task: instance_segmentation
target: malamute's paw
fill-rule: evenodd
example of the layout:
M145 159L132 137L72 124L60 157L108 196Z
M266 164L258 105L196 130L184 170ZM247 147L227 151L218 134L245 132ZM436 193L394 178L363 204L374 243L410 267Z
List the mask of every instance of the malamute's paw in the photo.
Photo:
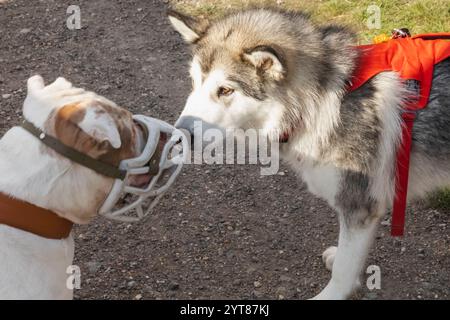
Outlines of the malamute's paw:
M309 300L344 300L349 296L350 296L346 291L346 287L341 285L341 286L337 285L331 280L327 286L317 295L311 299Z
M335 257L337 251L337 247L335 246L331 246L324 251L322 255L322 259L326 267L329 271L332 271L332 269Z

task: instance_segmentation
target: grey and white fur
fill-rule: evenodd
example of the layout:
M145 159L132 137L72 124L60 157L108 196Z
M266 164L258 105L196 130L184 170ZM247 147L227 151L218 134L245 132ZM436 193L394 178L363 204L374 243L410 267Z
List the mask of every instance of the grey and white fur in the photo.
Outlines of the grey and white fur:
M357 64L359 53L355 46L355 35L346 28L335 25L315 26L305 13L267 8L257 8L234 12L214 21L189 17L174 11L169 12L169 18L175 28L191 46L193 54L191 69L193 88L176 126L193 131L193 121L197 119L220 128L265 129L272 139L280 138L271 134L276 129L289 135L289 141L281 145L281 155L303 179L311 192L325 199L339 213L340 231L337 247L330 247L323 254L323 261L332 273L330 283L314 298L321 299L344 299L349 297L359 285L359 277L379 222L394 201L395 154L401 139L401 110L405 102L415 94L410 82L404 81L394 72L385 72L376 76L354 92L348 93L346 89ZM434 189L450 185L450 58L436 65L429 106L419 113L414 127L408 200L419 197Z

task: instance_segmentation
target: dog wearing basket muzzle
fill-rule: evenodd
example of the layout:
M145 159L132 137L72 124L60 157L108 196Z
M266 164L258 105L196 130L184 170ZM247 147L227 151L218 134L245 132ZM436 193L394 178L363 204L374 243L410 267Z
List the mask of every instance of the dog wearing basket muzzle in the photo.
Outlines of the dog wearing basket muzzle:
M189 145L186 138L182 133L163 121L143 116L134 116L111 101L94 93L75 87L62 77L46 87L41 76L34 76L28 80L28 90L23 109L24 121L18 126L11 128L0 141L0 299L71 299L74 291L68 284L68 269L73 264L74 244L71 232L73 223L86 224L97 215L120 221L139 221L149 214L177 177L186 158Z

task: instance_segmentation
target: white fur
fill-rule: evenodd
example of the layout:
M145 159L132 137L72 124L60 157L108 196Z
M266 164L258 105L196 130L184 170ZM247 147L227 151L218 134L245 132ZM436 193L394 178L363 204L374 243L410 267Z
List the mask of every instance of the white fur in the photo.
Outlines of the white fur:
M74 252L74 245L72 236L63 240L53 240L47 239L0 224L0 257L1 261L0 268L0 299L72 299L73 291L67 288L66 283L69 276L66 272L68 266L72 264Z
M97 214L92 208L92 204L99 204L99 195L92 190L103 190L107 193L112 185L112 179L108 179L60 157L51 156L46 152L42 152L42 144L34 137L20 127L14 127L8 131L0 141L0 192L4 193L58 213L59 215L76 223L86 223ZM71 299L72 291L67 289L66 281L69 276L66 272L67 267L72 264L74 248L72 236L62 240L50 240L7 226L0 224L0 299ZM28 80L28 94L24 104L24 113L27 119L36 125L42 127L52 111L68 102L81 101L93 98L107 100L72 86L67 80L60 78L45 88L42 77L36 76ZM89 125L96 128L92 118L90 123L85 123L86 131Z
M292 157L292 154L286 153L288 154L283 154L285 158L284 158L299 175L306 184L310 192L315 195L322 198L328 202L330 206L335 207L335 199L338 189L340 174L339 176L339 171L334 165L323 165L315 164L311 158L306 157L302 158L298 157Z
M378 164L374 173L371 188L371 193L373 198L378 200L383 206L387 207L391 206L394 198L395 186L393 182L397 148L401 138L401 119L399 116L399 109L402 104L402 97L404 96L405 90L397 74L392 72L379 75L375 78L375 84L379 89L375 97L377 101L375 105L379 107L378 112L383 129L381 133L380 144L378 152Z
M332 247L328 247L323 253L322 256L322 260L326 267L329 271L332 271L332 269L337 251L337 247L335 246L330 246Z
M367 173L372 177L371 193L373 197L379 201L380 205L372 219L362 226L349 228L342 221L344 214L356 215L359 213L348 213L340 212L341 228L338 247L332 247L324 252L323 259L327 268L333 270L330 282L316 299L345 299L358 287L359 276L368 252L378 221L393 198L393 166L395 162L395 151L400 137L401 129L398 108L401 103L402 84L394 73L386 73L378 76L376 80L383 93L375 96L376 102L380 109L376 111L380 116L383 128L378 160L372 172ZM343 170L359 170L359 168L345 167L337 167L331 163L323 164L315 159L320 159L320 146L328 143L329 137L339 123L340 116L339 109L342 97L339 91L331 91L321 97L307 98L304 102L305 108L302 116L307 127L294 130L289 138L289 142L282 146L281 155L296 171L306 183L310 192L328 201L331 206L339 211L335 202ZM213 70L202 83L199 62L194 58L191 70L191 74L194 80L194 90L188 99L180 119L184 116L191 116L222 128L261 128L269 131L274 130L281 121L284 108L279 102L269 99L262 102L241 94L238 89L231 97L217 98L215 94L220 86L233 86L227 82L226 70ZM322 103L316 103L318 98Z
M202 85L202 73L200 64L197 58L194 57L193 61L192 61L190 70L190 74L193 84L193 86L194 90Z
M373 220L366 226L362 228L348 228L346 223L341 220L339 237L339 241L337 250L331 249L327 252L327 258L332 266L332 277L328 284L314 299L321 300L342 300L348 298L360 285L359 277L361 273L370 247L378 224L378 220Z
M374 84L377 89L372 106L378 109L366 111L376 113L381 123L381 140L374 163L356 163L339 161L340 149L323 157L323 148L330 144L330 139L341 121L340 111L345 92L343 80L336 79L335 87L323 92L314 87L314 59L309 63L303 62L290 72L290 80L281 91L273 93L286 104L286 109L276 98L259 101L242 95L238 90L230 97L219 99L214 98L218 85L227 85L226 70L213 70L202 84L199 63L195 56L191 72L194 80L194 91L189 98L179 121L180 125L190 123L182 121L183 116L188 115L224 129L228 128L283 129L289 131L289 142L283 145L281 155L301 176L312 193L327 200L340 214L340 226L339 245L326 250L323 255L324 263L333 270L332 278L328 285L316 298L321 299L343 299L349 297L358 284L358 278L362 268L379 220L393 202L395 187L395 164L397 147L401 137L401 121L398 109L403 105L402 97L408 96L400 79L395 73L381 73L374 78ZM210 47L221 48L220 41L226 42L231 29L235 33L240 29L242 33L231 41L232 46L240 49L245 53L245 40L251 42L250 37L265 39L262 43L272 43L297 51L302 44L296 37L290 38L289 32L282 32L291 22L270 10L257 10L236 14L210 26L207 38L211 40ZM376 200L377 207L368 212L343 212L335 203L341 177L344 172L359 172L370 177L370 198ZM448 186L450 182L448 164L420 166L427 161L426 156L417 154L412 150L411 159L410 180L408 193L409 199L440 186ZM257 67L273 68L276 74L282 73L282 66L270 52L243 55ZM346 63L336 63L342 74L351 74L352 68L348 62L354 54L349 50L348 57L330 56ZM321 40L331 43L339 40L341 35L331 33ZM345 215L349 220L367 217L364 221L343 221ZM310 55L321 54L321 50L308 50ZM296 128L276 128L288 125ZM265 63L269 58L275 63ZM286 110L286 119L281 119ZM308 23L303 28L312 27ZM226 56L228 47L224 46ZM292 57L291 65L296 60Z
M193 42L199 38L199 35L191 29L182 21L172 16L169 16L169 19L172 24L176 30L180 33L187 42Z
M303 118L305 127L293 131L289 139L289 147L285 148L284 157L289 159L304 158L316 159L320 157L320 150L319 146L328 144L328 139L338 124L340 118L339 107L342 97L335 92L325 92L323 97L315 97L315 99L321 99L321 103L317 103L316 100L306 97L304 103L306 107L303 114L297 116L297 118ZM291 100L295 99L295 93L292 93L294 97Z
M119 149L121 145L121 140L120 135L114 121L110 115L106 114L97 114L94 109L88 108L84 118L78 125L84 132L100 141L109 141L112 147L116 149Z
M325 107L320 106L316 116L316 121L311 122L315 124L300 138L296 137L290 141L289 145L284 147L284 156L307 184L310 192L326 200L335 210L340 211L335 204L335 199L338 189L341 170L350 168L338 168L332 165L320 165L311 160L318 156L318 147L329 135L329 130L335 127L339 114L336 107L340 104L339 97L331 93L323 99ZM397 75L393 73L384 73L376 78L377 83L386 91L376 96L377 101L376 105L380 106L378 112L383 128L377 164L372 175L371 193L373 198L379 200L378 219L385 214L385 209L392 203L394 194L393 167L395 160L395 151L401 135L401 126L398 114L398 108L402 101L401 97L402 87ZM342 221L340 225L339 246L329 248L323 253L322 258L327 269L334 271L329 284L325 288L315 299L345 299L356 289L359 282L359 276L368 252L378 221L375 219L361 229L348 229ZM348 213L340 212L341 216L347 214L355 215L358 213Z
M284 70L283 66L276 56L269 52L265 51L255 51L249 54L245 54L245 56L255 67L259 68L263 66L270 59L270 65L267 70L265 70L266 74L267 74L276 80L281 80L283 77Z
M191 73L194 83L194 89L187 101L180 118L189 116L197 118L218 127L231 129L236 128L240 128L244 129L255 128L264 130L269 133L277 131L277 124L281 121L283 107L280 103L274 100L269 100L262 103L254 99L243 94L239 89L234 87L235 84L227 80L226 73L220 69L213 70L203 82L198 60L194 59L191 68ZM231 96L218 98L217 91L222 86L227 86L237 90Z

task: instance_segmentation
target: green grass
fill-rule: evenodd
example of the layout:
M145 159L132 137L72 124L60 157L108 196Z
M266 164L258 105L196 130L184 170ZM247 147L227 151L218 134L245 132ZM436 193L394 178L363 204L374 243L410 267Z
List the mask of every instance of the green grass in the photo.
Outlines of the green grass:
M380 0L310 0L306 1L300 0L290 0L280 1L279 6L275 0L249 0L245 1L231 0L218 0L214 1L204 0L171 0L173 5L180 10L193 15L201 15L211 17L216 17L221 15L229 9L241 8L254 5L269 5L306 11L310 13L315 21L319 23L341 23L351 26L358 34L361 43L370 43L373 37L382 33L390 34L392 29L406 27L413 33L435 32L450 31L450 0L398 0L394 1ZM366 9L371 5L378 5L381 9L381 30L372 30L367 27L368 14Z
M348 25L358 33L360 43L371 43L374 36L384 33L389 35L392 29L407 27L414 34L430 32L450 32L450 0L398 0L394 1L380 0L293 0L280 1L279 6L275 0L249 0L245 1L231 0L218 0L214 1L204 0L171 0L172 5L179 10L192 15L210 17L218 17L230 9L242 8L255 5L268 5L301 10L309 12L316 23L336 23ZM427 201L430 207L450 212L450 188L432 194ZM370 30L367 25L368 16L367 9L371 5L378 5L381 10L381 30Z
M450 213L450 189L445 189L437 192L430 195L428 199L428 205L432 208Z

